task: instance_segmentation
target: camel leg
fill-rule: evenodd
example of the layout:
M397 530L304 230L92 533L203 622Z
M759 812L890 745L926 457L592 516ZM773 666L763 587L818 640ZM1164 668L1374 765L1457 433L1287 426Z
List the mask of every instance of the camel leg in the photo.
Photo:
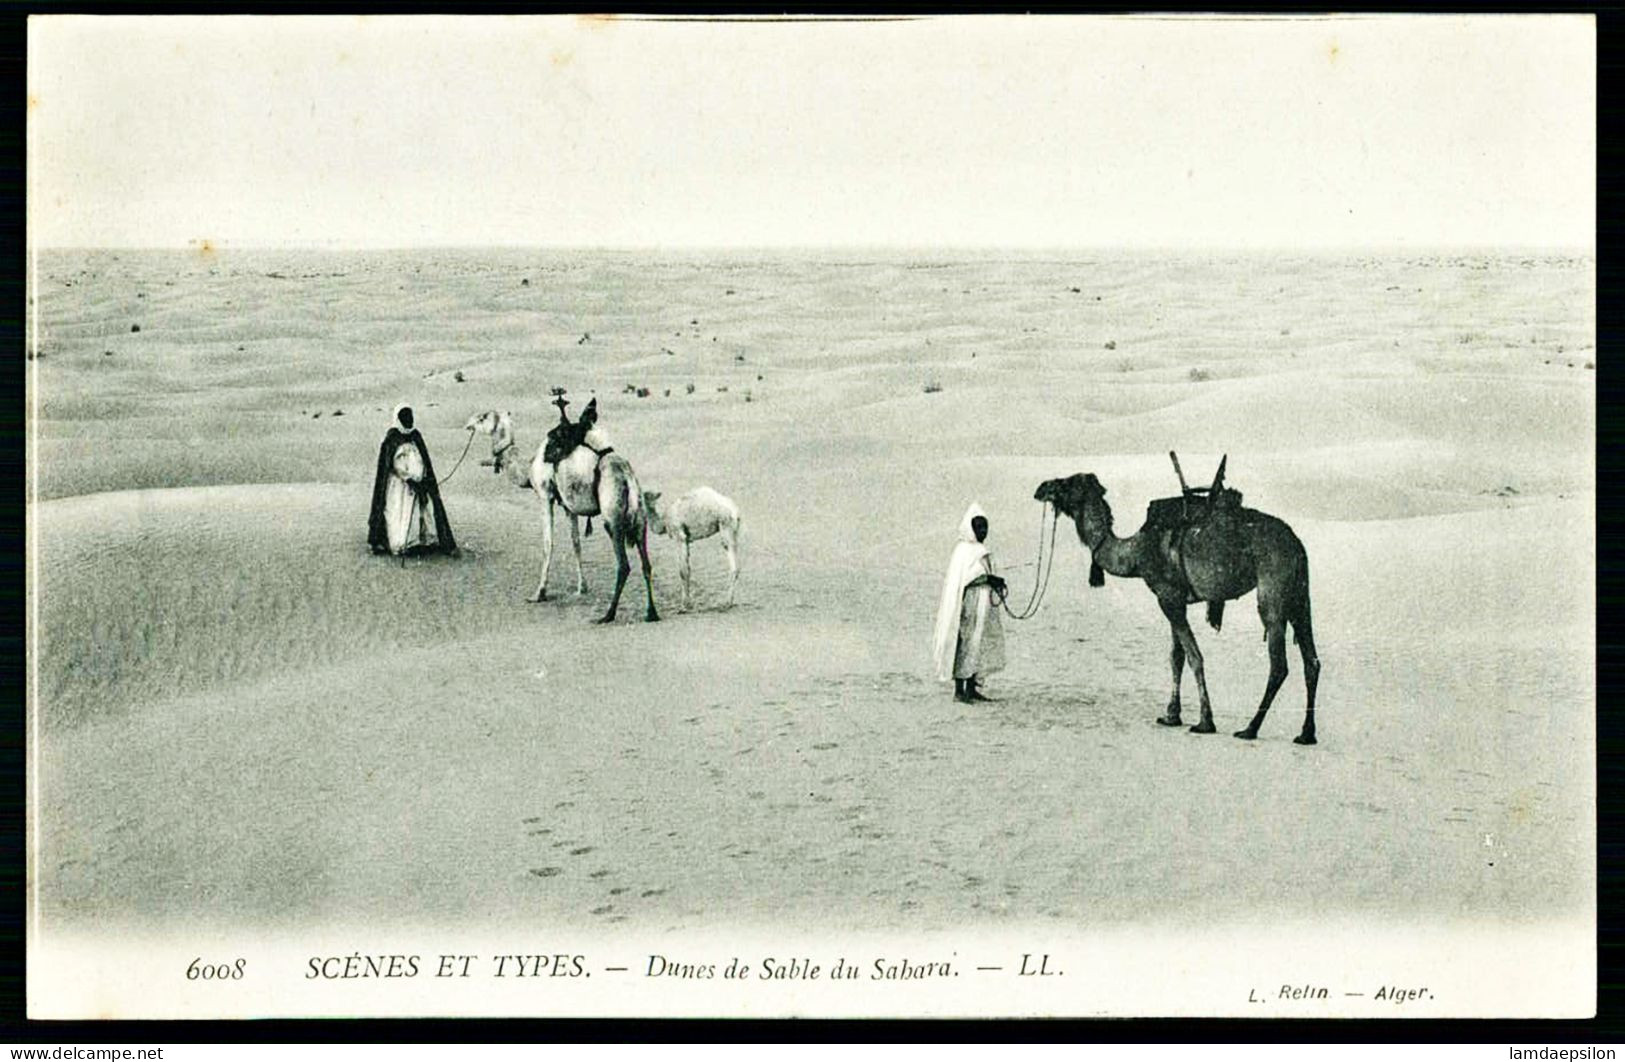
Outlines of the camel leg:
M1279 618L1266 621L1266 634L1270 664L1269 676L1262 700L1253 718L1245 729L1235 732L1234 736L1246 740L1255 739L1277 692L1288 674L1285 650L1285 622Z
M736 549L735 533L724 530L722 538L722 544L730 568L730 580L728 598L728 605L730 609L735 603L735 597L736 587L739 571Z
M652 588L652 569L647 546L647 528L638 528L636 543L639 554L643 577L645 582L647 599L646 622L655 622L659 620Z
M1202 655L1186 616L1186 605L1182 595L1158 600L1172 627L1173 635L1180 644L1197 682L1200 701L1200 721L1190 728L1191 732L1203 734L1215 732Z
M623 588L630 570L630 564L627 556L625 543L621 534L610 534L616 556L617 566L616 583L612 599L605 614L594 622L606 624L612 622L615 618Z
M1307 694L1306 714L1301 733L1294 741L1301 745L1316 745L1315 714L1315 703L1320 667L1305 606L1303 620L1294 624L1295 636L1299 645L1304 669Z
M691 558L690 554L691 546L690 541L685 534L682 538L682 558L680 564L680 574L683 587L682 602L682 610L686 612L690 609L691 593Z
M577 569L578 576L577 595L581 596L586 594L588 590L584 575L583 561L581 545L581 537L578 518L572 514L570 518L570 527L572 543Z
M532 602L546 601L546 587L553 553L554 535L553 537L554 499L549 496L544 496L546 507L546 515L543 526L543 547L544 557L541 575L536 591L529 599Z
M1157 719L1158 724L1169 726L1182 726L1181 713L1181 685L1185 662L1185 654L1183 646L1177 634L1171 632L1170 664L1172 675L1172 691L1166 713Z

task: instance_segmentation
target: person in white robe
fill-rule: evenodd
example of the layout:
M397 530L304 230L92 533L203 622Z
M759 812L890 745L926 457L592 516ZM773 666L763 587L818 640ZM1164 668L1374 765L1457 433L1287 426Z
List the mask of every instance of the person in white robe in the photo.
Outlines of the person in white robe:
M1004 638L997 603L1006 594L1006 582L994 572L992 558L985 542L989 529L986 514L974 503L967 510L959 526L959 540L951 555L941 594L933 637L933 657L938 681L954 680L956 700L966 703L991 700L979 692L980 677L1002 669L1005 665Z
M369 522L369 542L374 552L400 555L439 551L455 556L459 554L442 505L434 470L420 432L416 429L411 408L403 404L394 409L392 425L380 445Z

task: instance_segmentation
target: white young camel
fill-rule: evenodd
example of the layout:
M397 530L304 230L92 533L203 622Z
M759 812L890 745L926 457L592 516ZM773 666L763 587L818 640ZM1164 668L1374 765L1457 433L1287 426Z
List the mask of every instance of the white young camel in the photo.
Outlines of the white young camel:
M471 417L465 428L490 434L492 457L480 462L519 486L533 490L546 505L547 515L543 525L544 560L540 580L530 602L544 601L553 554L554 507L563 507L568 516L577 570L577 594L587 593L582 561L579 520L586 517L590 534L591 517L599 517L617 556L617 582L608 610L597 622L613 621L630 567L626 550L629 545L637 546L646 586L648 622L659 620L653 596L642 493L630 464L612 449L596 425L596 400L590 402L575 425L560 424L528 463L510 453L516 446L511 413L490 410ZM567 442L570 430L579 428L583 433Z
M674 500L665 500L659 491L644 491L642 495L650 530L657 534L666 534L682 543L681 575L683 584L683 610L689 608L691 577L690 544L718 534L730 568L728 606L733 606L739 570L738 553L740 514L737 505L730 499L709 487L701 486Z

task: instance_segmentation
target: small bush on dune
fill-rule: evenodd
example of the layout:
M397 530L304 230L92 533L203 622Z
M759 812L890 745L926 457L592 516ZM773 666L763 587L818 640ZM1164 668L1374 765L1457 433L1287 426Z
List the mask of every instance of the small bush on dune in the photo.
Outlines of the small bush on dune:
M928 381L924 384L923 393L928 394L940 393L943 389L943 385L938 381L934 379Z
M1209 370L1201 367L1194 367L1189 370L1188 377L1193 382L1205 382L1211 380L1212 376Z
M691 394L695 393L696 385L692 383L688 383L685 389L686 393L691 395Z

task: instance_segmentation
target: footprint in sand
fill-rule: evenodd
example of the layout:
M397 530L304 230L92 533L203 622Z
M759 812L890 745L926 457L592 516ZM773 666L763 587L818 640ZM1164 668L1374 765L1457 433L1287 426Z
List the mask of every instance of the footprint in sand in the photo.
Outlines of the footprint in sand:
M656 889L649 889L645 890L640 894L641 898L646 898L657 897L665 894L667 889L663 887Z
M549 835L553 832L551 828L543 828L535 830L527 831L527 834L531 836L542 836Z
M600 869L588 874L589 878L596 880L607 877L612 872L608 869Z
M595 916L599 916L611 913L614 910L613 905L605 905L592 909L589 913Z
M579 856L590 853L594 850L594 846L583 846L571 850L569 854L572 856Z
M542 878L546 878L558 875L562 872L562 868L556 867L546 867L538 869L534 868L529 871L533 875Z
M618 896L628 891L627 887L616 887L609 890L609 894L612 896Z
M838 747L838 743L830 742L825 742L812 745L812 748L819 751L825 751L834 749Z
M533 817L529 817L522 820L523 823L528 825L537 823L543 820L541 816L534 816Z
M573 801L562 801L554 805L555 810L559 810L573 808L575 805Z

